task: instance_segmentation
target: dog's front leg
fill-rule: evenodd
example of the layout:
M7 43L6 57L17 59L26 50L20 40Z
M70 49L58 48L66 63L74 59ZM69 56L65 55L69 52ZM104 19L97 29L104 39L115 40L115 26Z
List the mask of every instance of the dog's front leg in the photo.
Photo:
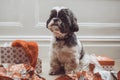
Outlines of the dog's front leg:
M79 60L77 60L73 59L65 63L64 69L65 67L65 72L66 74L70 74L76 71L77 71L77 67L79 66Z
M50 71L49 75L55 75L59 73L60 71L60 64L57 58L53 58L53 56L50 63Z

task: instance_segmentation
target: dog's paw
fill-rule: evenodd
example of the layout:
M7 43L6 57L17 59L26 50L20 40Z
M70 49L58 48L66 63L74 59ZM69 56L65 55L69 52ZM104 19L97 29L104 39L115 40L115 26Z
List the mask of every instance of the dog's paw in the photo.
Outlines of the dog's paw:
M56 72L50 72L49 75L56 75Z
M49 75L55 75L59 74L59 71L55 71L53 70L52 72L52 69L49 73Z

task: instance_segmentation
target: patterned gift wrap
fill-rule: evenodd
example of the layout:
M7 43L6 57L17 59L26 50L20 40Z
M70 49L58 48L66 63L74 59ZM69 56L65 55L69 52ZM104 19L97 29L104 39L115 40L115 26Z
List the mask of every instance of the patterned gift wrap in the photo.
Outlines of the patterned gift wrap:
M42 60L38 58L37 64L36 67L36 71L39 75L42 71Z
M30 63L28 58L25 54L25 52L22 48L12 47L0 47L1 61L1 63L12 63L10 64L17 63L15 64L22 63Z
M18 47L0 47L0 63L6 63L15 64L13 63L17 64L24 63L30 64L29 60L25 52L22 48ZM42 66L42 61L39 59L38 59L36 67L36 71L37 73L41 73L42 72L42 68L41 64Z
M108 57L104 56L97 56L97 59L98 61L102 66L105 70L110 71L114 70L114 66L115 62L114 60Z

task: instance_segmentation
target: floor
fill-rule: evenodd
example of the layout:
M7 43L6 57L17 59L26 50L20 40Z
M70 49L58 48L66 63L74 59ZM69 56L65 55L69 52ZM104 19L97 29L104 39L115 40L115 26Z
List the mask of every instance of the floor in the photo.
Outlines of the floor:
M60 75L54 76L50 76L49 73L49 62L47 58L46 59L42 59L42 73L40 75L45 78L47 79L45 80L54 80ZM116 71L120 70L120 59L115 59L115 63L114 70Z
M54 80L60 75L55 75L53 76L49 75L49 68L50 70L48 61L45 62L43 62L42 65L42 72L43 73L39 74L47 80Z

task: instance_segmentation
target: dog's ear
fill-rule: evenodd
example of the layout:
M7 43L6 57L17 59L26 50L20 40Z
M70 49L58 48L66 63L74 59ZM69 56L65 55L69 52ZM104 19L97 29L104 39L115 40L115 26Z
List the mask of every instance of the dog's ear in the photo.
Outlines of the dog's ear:
M48 25L50 21L50 20L49 18L46 22L46 28L48 28Z
M48 28L48 25L52 18L55 17L56 17L57 13L57 11L53 9L54 10L51 10L49 17L49 18L46 23L46 27Z
M71 31L73 32L77 32L79 29L79 27L77 23L77 19L74 15L72 11L69 9L68 10L71 21Z
M77 32L79 30L79 26L78 26L76 17L73 15L72 18L72 22L71 31L73 32Z

